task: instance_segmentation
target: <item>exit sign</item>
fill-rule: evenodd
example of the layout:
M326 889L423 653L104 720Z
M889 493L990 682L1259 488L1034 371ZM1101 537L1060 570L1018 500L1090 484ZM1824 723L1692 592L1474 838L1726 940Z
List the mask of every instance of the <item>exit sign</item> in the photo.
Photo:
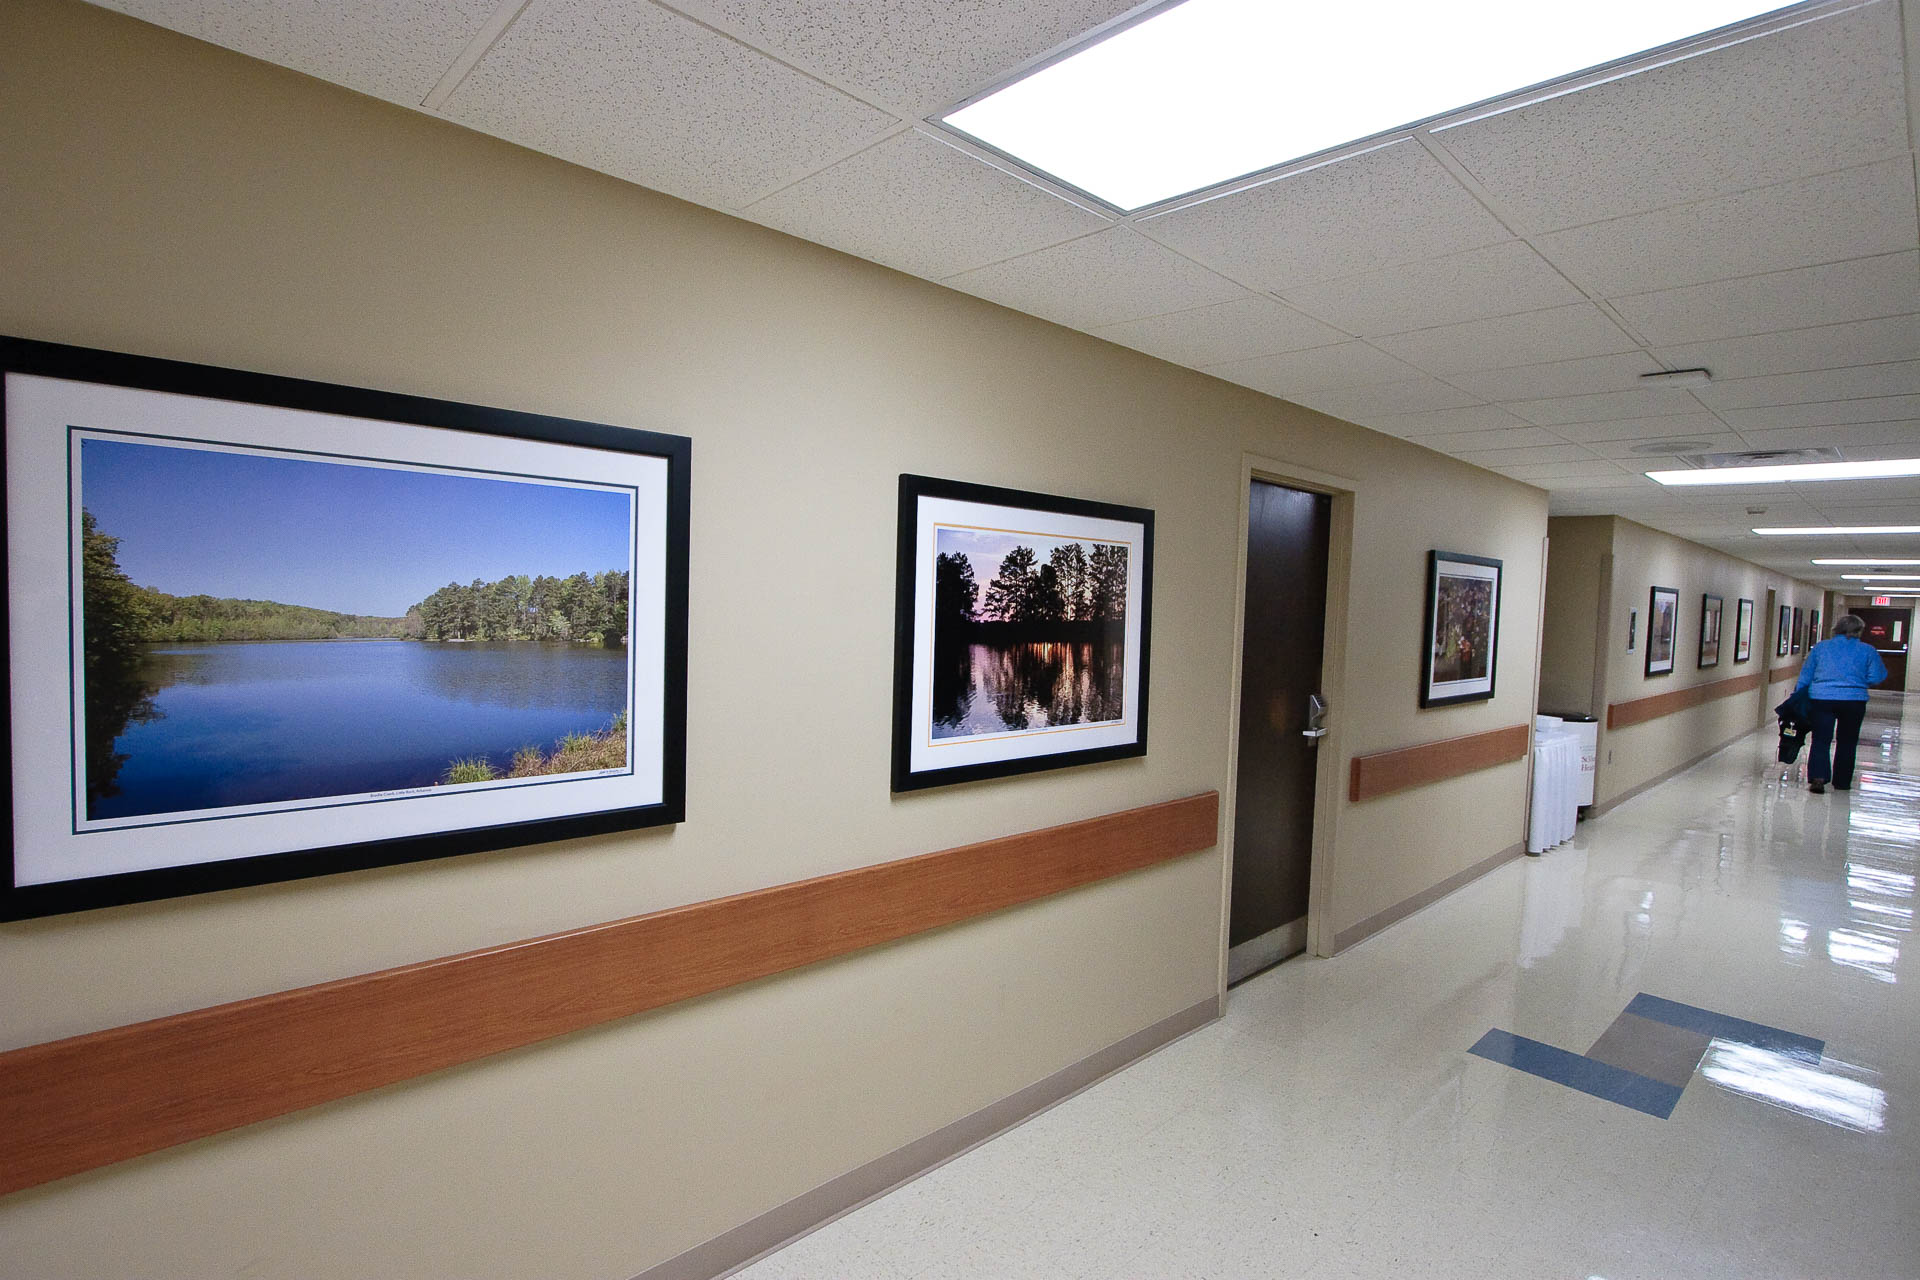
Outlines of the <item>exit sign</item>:
M1889 606L1891 603L1891 597L1887 596L1874 596L1871 603L1875 606Z

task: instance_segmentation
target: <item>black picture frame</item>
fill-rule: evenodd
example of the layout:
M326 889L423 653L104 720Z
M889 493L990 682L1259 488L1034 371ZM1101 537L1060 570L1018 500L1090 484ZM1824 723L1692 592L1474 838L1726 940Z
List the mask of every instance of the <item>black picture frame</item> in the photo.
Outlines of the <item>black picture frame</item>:
M1430 549L1426 582L1419 705L1428 708L1491 700L1496 692L1500 609L1502 601L1503 561L1494 558Z
M1754 601L1747 598L1739 598L1737 602L1736 617L1734 663L1739 664L1750 660L1752 653L1752 629L1754 614Z
M1792 642L1791 637L1792 615L1791 607L1787 605L1780 605L1776 631L1776 656L1783 657L1789 655Z
M1646 654L1644 674L1648 677L1671 674L1674 669L1678 629L1678 589L1654 586L1650 588Z
M1804 635L1805 615L1802 607L1794 606L1792 611L1790 635L1791 639L1791 653L1800 653L1804 646Z
M0 919L16 920L676 823L685 818L690 442L686 437L457 402L3 336L7 580L0 629L8 669L6 793L12 801ZM254 686L250 708L268 707L270 727L228 711L180 710L209 667L232 661L293 663L293 683L331 662L427 662L428 644L456 671L419 679L434 698L529 705L525 692L475 694L479 655L510 666L535 619L555 661L596 649L594 689L554 716L617 715L560 736L587 755L528 740L510 768L483 741L423 782L444 724L414 703L376 699L372 677L344 677L294 711ZM344 611L339 601L284 599L216 585L261 571L298 590L319 589L303 567L322 558L344 594L404 591L429 570L453 579L404 614ZM461 589L474 558L445 549L462 541L502 557L539 545L581 564L570 578L518 569ZM249 733L274 756L317 741L333 758L262 770L239 747ZM326 520L302 542L285 499L311 497ZM185 541L157 531L219 511L217 534ZM121 562L205 579L205 588L139 581ZM387 717L356 735L346 707L365 697ZM500 610L485 620L448 602L480 600L485 590ZM427 726L411 761L393 744ZM93 502L117 511L122 528L95 521ZM225 643L253 633L300 647ZM388 526L412 531L398 546L378 534ZM511 522L539 510L564 520ZM320 640L381 641L346 649ZM515 712L494 724L529 724Z
M1821 611L1817 609L1811 609L1808 614L1807 637L1807 644L1809 648L1821 641Z
M891 788L896 793L1146 755L1148 729L1154 518L1150 509L903 473L899 479Z
M1702 594L1702 615L1697 662L1697 668L1705 669L1717 666L1720 658L1722 623L1724 602L1722 597L1710 594Z

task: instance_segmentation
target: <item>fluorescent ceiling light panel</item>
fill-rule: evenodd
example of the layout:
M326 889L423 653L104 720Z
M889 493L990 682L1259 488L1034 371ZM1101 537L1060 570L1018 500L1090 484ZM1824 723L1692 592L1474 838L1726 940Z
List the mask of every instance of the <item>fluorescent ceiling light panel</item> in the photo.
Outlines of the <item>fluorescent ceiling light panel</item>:
M1398 0L1369 4L1281 4L1271 0L1186 0L942 117L943 122L1056 179L1128 211L1628 57L1768 12L1777 5L1755 0L1618 0L1603 6L1544 6L1533 0L1474 0L1453 4Z
M1832 559L1812 559L1811 564L1827 566L1907 566L1920 565L1920 559L1882 558L1836 558Z
M1649 478L1668 486L1734 485L1909 477L1920 476L1920 459L1893 459L1893 460L1690 469L1645 472Z
M1849 581L1920 581L1920 574L1842 574L1841 579Z
M1882 525L1878 526L1821 526L1765 527L1753 528L1750 532L1763 536L1817 536L1840 535L1855 536L1889 534L1920 534L1920 525Z

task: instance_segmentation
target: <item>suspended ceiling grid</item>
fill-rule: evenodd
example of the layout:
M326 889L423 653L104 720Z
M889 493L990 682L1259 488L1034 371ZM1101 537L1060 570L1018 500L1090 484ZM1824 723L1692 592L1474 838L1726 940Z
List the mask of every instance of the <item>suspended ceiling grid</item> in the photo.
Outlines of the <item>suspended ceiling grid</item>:
M1920 455L1920 232L1915 183L1920 15L1891 0L1804 5L1749 25L1733 43L1694 44L1123 217L948 135L928 118L1154 6L1084 0L106 0L103 6L905 271L1425 446L1549 490L1554 514L1618 514L1815 581L1812 555L1920 555L1920 539L1759 539L1751 525L1920 523L1920 480L1667 490L1640 474L1681 454L1834 447L1851 460ZM1705 366L1714 382L1696 391L1643 387L1641 373Z

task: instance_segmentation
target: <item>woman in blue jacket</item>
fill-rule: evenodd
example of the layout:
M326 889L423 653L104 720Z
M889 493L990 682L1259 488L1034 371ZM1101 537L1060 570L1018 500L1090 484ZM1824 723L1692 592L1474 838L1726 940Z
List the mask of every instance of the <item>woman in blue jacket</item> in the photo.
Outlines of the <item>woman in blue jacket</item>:
M1878 653L1859 638L1866 628L1862 619L1849 613L1836 621L1831 638L1812 647L1801 669L1796 690L1807 689L1813 710L1811 751L1807 768L1810 793L1824 793L1830 775L1835 790L1850 790L1858 738L1868 698L1868 687L1885 681L1888 673ZM1829 773L1829 744L1835 747Z

